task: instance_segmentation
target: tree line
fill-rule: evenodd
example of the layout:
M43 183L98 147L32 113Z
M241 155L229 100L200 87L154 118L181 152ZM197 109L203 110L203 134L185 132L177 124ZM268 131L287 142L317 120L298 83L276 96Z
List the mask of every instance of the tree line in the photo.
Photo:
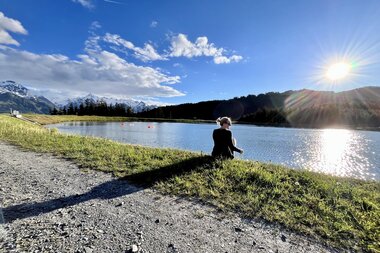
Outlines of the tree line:
M51 115L87 115L108 116L133 116L134 114L133 109L129 106L122 103L108 104L103 100L95 101L91 99L87 99L79 104L70 103L67 105L60 108L53 108L50 112Z

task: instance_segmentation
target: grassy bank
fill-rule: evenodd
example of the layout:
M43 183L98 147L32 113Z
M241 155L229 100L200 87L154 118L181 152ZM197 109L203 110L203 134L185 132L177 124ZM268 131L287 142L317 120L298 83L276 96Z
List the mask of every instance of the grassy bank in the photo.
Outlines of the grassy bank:
M123 144L99 138L65 135L36 125L0 114L0 139L34 151L52 153L73 159L82 167L111 172L132 182L147 187L153 187L163 193L197 198L214 205L222 210L235 211L247 218L262 218L268 221L277 223L291 229L323 240L333 246L369 252L380 252L380 183L334 177L305 171L289 169L281 166L250 161L215 161L209 157L191 152L177 150L150 148Z
M65 122L84 121L91 122L89 121L108 122L112 121L121 122L133 121L150 122L167 122L190 123L215 123L215 121L200 120L178 119L171 119L149 118L123 117L119 117L97 116L87 116L65 115L54 115L32 114L26 114L22 116L39 123L44 125L48 124L52 124Z

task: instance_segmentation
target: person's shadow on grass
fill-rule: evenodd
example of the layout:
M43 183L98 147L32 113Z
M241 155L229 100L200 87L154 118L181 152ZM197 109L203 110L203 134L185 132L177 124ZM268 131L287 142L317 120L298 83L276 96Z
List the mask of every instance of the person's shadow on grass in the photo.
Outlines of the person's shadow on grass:
M112 199L133 193L152 186L159 181L164 181L176 176L180 176L191 172L195 170L202 170L212 168L214 159L209 156L201 156L182 161L177 163L151 170L134 174L108 181L96 186L86 193L67 196L35 203L24 203L12 206L6 207L3 209L4 219L6 223L10 223L17 219L22 219L35 216L42 214L51 212L58 209L76 205L80 203L95 199Z

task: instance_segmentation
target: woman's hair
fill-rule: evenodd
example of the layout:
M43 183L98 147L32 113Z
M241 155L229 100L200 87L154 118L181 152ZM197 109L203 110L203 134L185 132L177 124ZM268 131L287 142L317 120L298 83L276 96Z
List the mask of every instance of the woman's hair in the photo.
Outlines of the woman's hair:
M219 126L223 126L224 123L225 125L225 123L231 126L232 124L232 122L230 118L228 117L220 117L216 120L217 124L221 125Z

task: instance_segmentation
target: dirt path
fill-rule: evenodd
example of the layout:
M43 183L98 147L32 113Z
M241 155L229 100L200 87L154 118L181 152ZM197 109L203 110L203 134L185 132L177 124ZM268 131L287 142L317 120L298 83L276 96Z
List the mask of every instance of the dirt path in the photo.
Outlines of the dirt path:
M216 212L213 208L188 200L161 195L151 190L134 187L125 181L116 179L112 175L94 171L85 172L69 161L49 155L23 151L13 146L0 142L0 205L3 209L4 223L0 225L0 251L9 252L101 252L149 252L155 253L194 252L210 253L239 252L332 252L327 249L301 236L256 221L242 220L233 214L227 215Z

